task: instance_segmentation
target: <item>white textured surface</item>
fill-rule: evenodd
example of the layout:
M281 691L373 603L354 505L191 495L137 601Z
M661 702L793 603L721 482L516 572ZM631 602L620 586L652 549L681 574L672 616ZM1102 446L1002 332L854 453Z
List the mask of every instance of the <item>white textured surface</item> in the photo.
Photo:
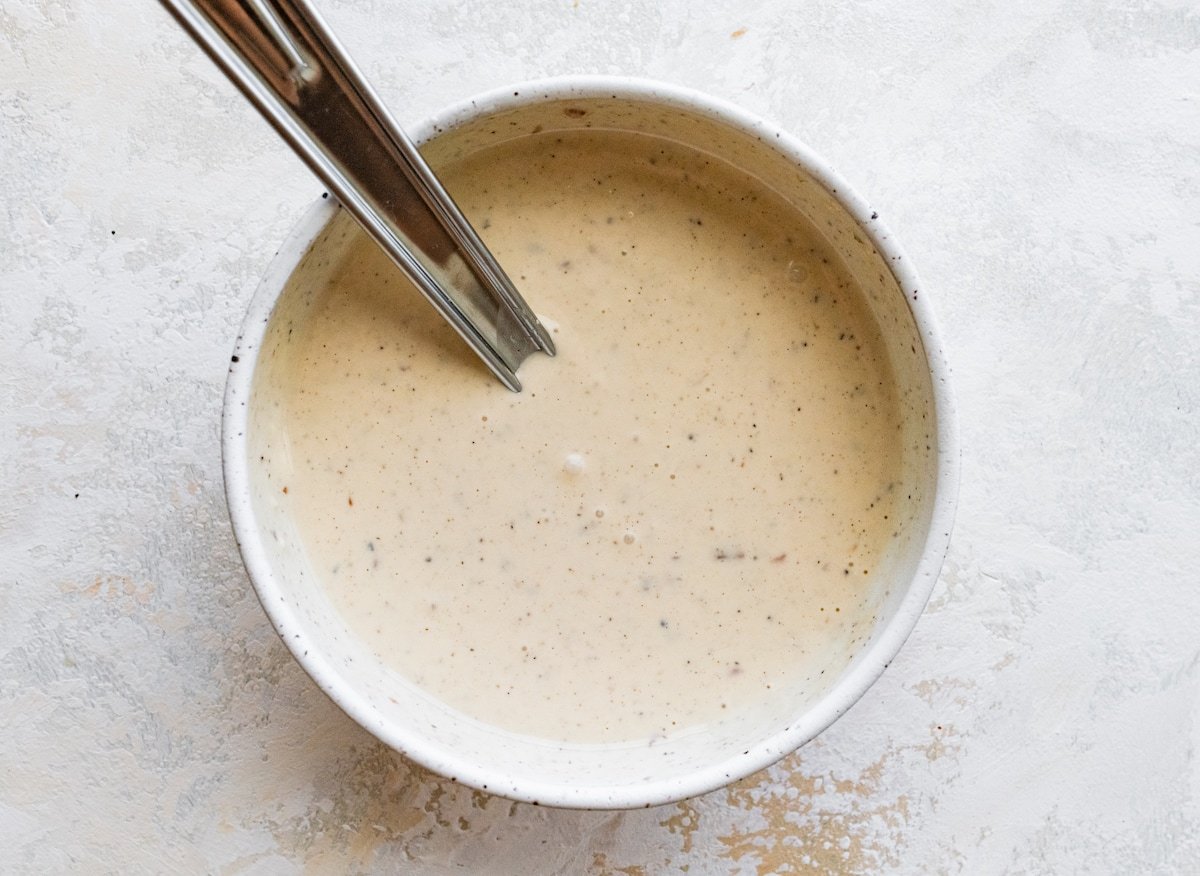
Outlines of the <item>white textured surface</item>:
M737 786L679 806L623 814L558 812L487 797L423 774L376 743L320 695L275 639L238 563L221 495L217 424L226 362L243 309L276 244L319 188L155 5L6 0L0 8L0 161L4 198L0 252L0 703L0 871L311 873L788 873L820 868L860 872L1197 872L1200 868L1200 537L1200 12L1193 3L745 3L437 3L325 2L330 20L403 120L414 120L455 99L512 80L575 71L664 77L742 103L807 139L884 211L935 298L956 376L964 451L963 492L952 551L928 612L888 673L846 717L799 754Z

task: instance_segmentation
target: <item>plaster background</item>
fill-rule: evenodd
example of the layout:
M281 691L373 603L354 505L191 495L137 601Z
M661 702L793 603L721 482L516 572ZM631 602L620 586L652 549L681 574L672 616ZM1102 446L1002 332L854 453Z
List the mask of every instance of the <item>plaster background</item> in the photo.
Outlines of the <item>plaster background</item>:
M938 310L956 379L964 454L960 513L947 563L926 615L884 678L839 723L796 755L736 786L687 803L631 813L562 812L509 803L434 778L381 747L321 695L279 644L247 584L228 525L221 488L217 429L226 363L245 304L279 241L320 187L156 4L0 0L0 490L0 872L86 872L591 874L869 872L1200 872L1200 417L1200 9L1195 2L1048 0L1015 2L692 2L323 0L329 20L403 124L464 96L514 80L576 71L661 77L733 100L797 133L871 199L914 258Z

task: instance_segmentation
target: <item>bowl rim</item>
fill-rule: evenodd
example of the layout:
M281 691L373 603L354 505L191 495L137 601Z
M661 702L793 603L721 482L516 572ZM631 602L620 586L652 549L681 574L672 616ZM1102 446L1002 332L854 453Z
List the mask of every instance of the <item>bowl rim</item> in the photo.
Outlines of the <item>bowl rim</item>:
M227 378L222 417L222 459L226 495L234 536L253 587L274 628L301 667L336 704L367 731L411 760L453 781L519 801L555 807L590 809L630 809L666 804L716 790L768 766L812 740L858 701L891 663L918 622L936 582L947 551L958 499L960 452L950 374L929 296L916 294L922 287L912 264L878 215L823 158L790 134L731 103L679 85L636 77L576 75L526 81L488 91L451 105L408 131L419 145L472 119L545 100L613 98L662 104L718 121L765 141L800 165L842 205L886 260L905 298L923 344L931 380L937 445L932 512L918 566L895 613L839 681L786 727L735 756L667 778L620 785L582 785L532 780L465 758L431 738L408 732L378 717L366 698L344 684L331 662L315 649L308 649L303 625L268 561L252 504L246 442L248 403L258 355L276 299L307 250L338 210L336 201L327 195L310 207L280 246L253 295L235 345Z

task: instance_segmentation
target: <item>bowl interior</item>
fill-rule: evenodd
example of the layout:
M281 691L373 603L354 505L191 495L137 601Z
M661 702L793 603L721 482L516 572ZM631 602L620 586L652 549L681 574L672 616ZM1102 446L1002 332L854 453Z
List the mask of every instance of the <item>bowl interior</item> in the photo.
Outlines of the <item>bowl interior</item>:
M295 464L286 441L285 415L272 393L288 366L288 329L304 321L314 302L362 252L365 237L352 219L329 201L317 207L284 248L258 294L239 345L227 409L226 446L231 511L250 574L267 611L298 660L352 717L388 744L442 774L497 794L554 805L595 806L651 805L709 790L761 768L819 733L861 695L895 653L920 614L945 548L945 537L931 526L946 500L944 417L937 383L940 352L928 349L933 331L915 303L914 281L871 212L800 145L729 109L677 96L586 87L577 91L528 92L455 111L430 125L422 148L434 168L502 140L577 128L612 129L671 139L707 153L759 178L795 206L825 237L859 283L883 337L902 410L903 487L911 496L883 569L872 578L875 625L865 639L844 642L828 651L825 674L808 688L783 691L760 709L738 711L711 725L654 743L584 745L516 735L459 713L389 669L351 634L329 601L308 560L304 541L278 488Z

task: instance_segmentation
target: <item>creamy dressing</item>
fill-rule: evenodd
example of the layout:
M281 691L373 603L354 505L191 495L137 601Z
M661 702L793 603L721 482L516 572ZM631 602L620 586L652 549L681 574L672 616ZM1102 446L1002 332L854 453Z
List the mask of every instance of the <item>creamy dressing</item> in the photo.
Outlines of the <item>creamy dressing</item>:
M649 739L682 731L778 695L819 691L869 632L882 590L876 579L900 510L900 413L882 340L856 285L821 237L773 192L715 159L659 139L613 132L540 134L487 149L441 170L447 186L552 332L560 355L530 358L521 369L524 393L505 392L368 241L356 242L305 319L285 328L286 379L270 390L283 410L292 469L277 487L286 497L314 568L346 623L395 671L466 714L517 732L579 742Z

